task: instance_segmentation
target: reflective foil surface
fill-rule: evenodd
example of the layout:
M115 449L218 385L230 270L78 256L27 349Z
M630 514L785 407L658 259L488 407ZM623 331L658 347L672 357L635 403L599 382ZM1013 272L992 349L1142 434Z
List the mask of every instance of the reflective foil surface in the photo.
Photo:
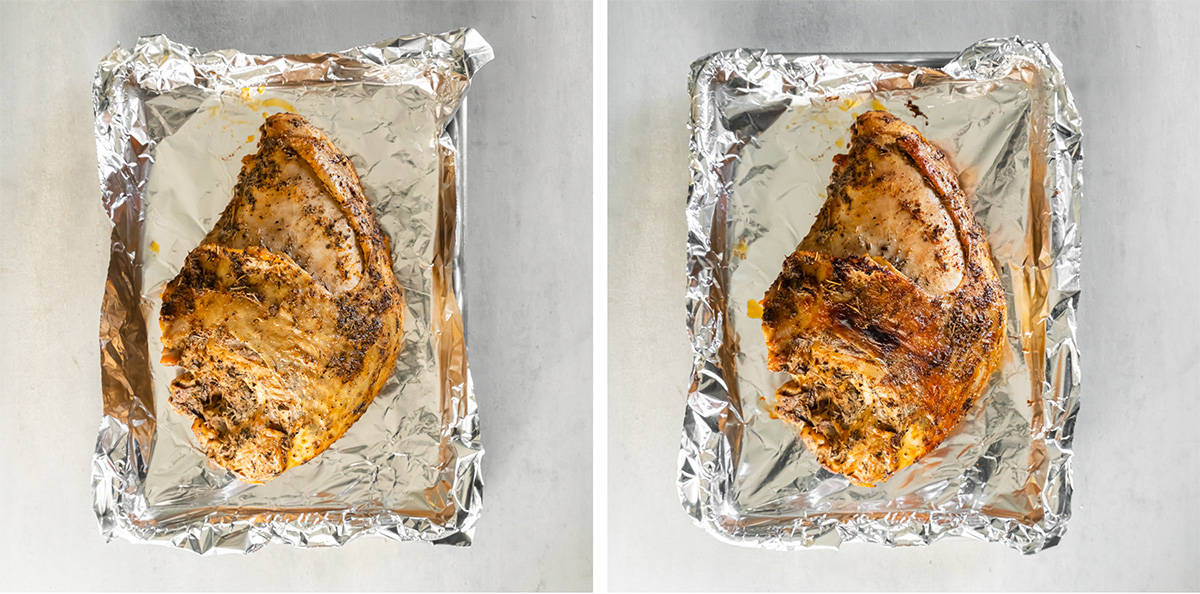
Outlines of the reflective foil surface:
M464 201L465 95L473 74L493 57L491 47L472 29L439 34L409 36L333 53L277 56L253 55L230 50L203 53L160 36L141 38L131 52L118 48L100 62L93 91L101 198L114 226L100 328L103 412L93 463L94 507L104 536L168 545L200 552L251 552L272 541L305 547L336 546L363 535L469 545L481 505L480 444L476 404L466 356L461 270ZM392 376L362 417L323 454L263 485L248 485L204 458L187 420L169 407L167 387L179 369L162 365L158 317L161 293L231 200L243 156L256 152L263 118L281 111L300 113L352 158L379 222L390 237L396 277L406 293L404 344Z
M1076 329L1080 266L1079 205L1082 174L1081 124L1059 62L1046 45L1015 38L981 40L956 56L913 55L844 56L784 55L743 49L720 52L696 61L692 70L691 184L687 207L687 322L694 362L685 415L679 464L678 492L686 511L709 532L728 543L777 549L836 545L852 539L894 546L926 544L952 534L1003 543L1028 554L1058 543L1070 517L1072 437L1080 386ZM1008 300L1007 354L986 394L942 445L877 487L859 487L821 467L799 438L797 428L771 415L775 390L789 378L766 370L767 353L756 306L814 220L824 200L835 154L847 152L853 118L869 109L885 109L909 122L950 157L988 238Z

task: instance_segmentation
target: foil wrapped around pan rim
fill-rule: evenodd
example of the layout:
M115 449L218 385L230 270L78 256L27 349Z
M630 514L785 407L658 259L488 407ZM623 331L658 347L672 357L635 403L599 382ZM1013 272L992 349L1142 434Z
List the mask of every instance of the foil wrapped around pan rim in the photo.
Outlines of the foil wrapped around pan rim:
M1059 62L1047 45L1013 37L980 40L953 57L924 54L822 55L774 54L763 50L739 49L718 52L695 61L691 75L691 182L686 207L688 227L686 317L693 357L678 463L678 494L685 511L710 534L732 544L773 549L832 547L854 540L893 546L924 545L952 535L1003 543L1027 554L1055 545L1063 535L1070 515L1072 436L1079 405L1080 374L1076 333L1080 264L1079 207L1082 179L1081 122ZM1020 489L1033 504L1021 513L960 498L932 508L906 508L895 500L877 505L865 500L857 509L817 505L787 513L760 514L739 505L739 493L761 487L739 483L739 477L766 475L755 468L779 462L762 458L746 442L752 403L739 398L738 377L742 342L763 340L733 332L736 303L730 300L731 269L747 247L736 237L735 222L743 228L753 226L753 208L731 202L745 147L759 147L776 117L798 103L832 101L847 90L900 92L944 81L1017 81L1027 86L1031 108L1028 117L1030 176L1023 233L1027 259L1005 275L1010 302L1010 342L1020 345L1016 364L1030 377L1025 387L1031 417L1023 449L1031 452L1029 460L1006 460L1004 450L988 451L987 465L1029 466L1029 475ZM989 475L984 472L974 487L985 491ZM792 221L805 229L809 221Z
M233 50L202 52L159 35L140 38L132 51L117 48L100 62L93 89L101 200L114 226L100 324L103 411L92 466L93 505L103 537L186 548L199 553L252 552L271 542L304 547L337 546L364 535L465 546L470 544L482 504L481 446L477 405L467 362L462 268L465 209L466 88L475 72L494 57L490 45L472 28L439 34L406 36L337 52L301 55L252 55ZM439 498L435 513L370 503L337 508L327 506L209 505L156 518L146 513L145 483L155 445L157 419L149 371L153 354L147 347L147 318L143 313L142 267L148 249L157 253L157 245L142 246L147 215L145 195L157 158L155 150L171 126L148 116L147 101L171 99L171 93L236 93L250 88L267 89L344 88L408 84L437 99L425 100L437 120L446 122L429 158L438 172L430 209L436 220L430 230L432 261L416 264L431 270L430 320L425 321L435 354L441 417L431 432L439 436L436 482L419 490Z

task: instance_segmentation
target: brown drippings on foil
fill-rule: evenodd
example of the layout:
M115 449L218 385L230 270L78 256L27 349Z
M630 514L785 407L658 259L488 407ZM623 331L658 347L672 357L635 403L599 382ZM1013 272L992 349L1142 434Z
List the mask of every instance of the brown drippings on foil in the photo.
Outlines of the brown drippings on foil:
M905 104L914 117L920 117L925 119L926 125L929 125L929 119L913 101L911 98L907 99Z
M759 399L762 409L765 410L769 418L773 420L779 420L781 418L774 404L768 401L765 395L760 395Z

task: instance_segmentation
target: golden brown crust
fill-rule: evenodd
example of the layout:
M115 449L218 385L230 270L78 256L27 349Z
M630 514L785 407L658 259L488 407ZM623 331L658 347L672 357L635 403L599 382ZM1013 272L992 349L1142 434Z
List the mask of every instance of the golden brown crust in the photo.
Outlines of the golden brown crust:
M163 362L185 370L170 386L172 407L193 419L193 431L208 457L250 483L265 481L320 454L359 418L390 375L401 346L403 294L394 277L387 240L374 217L352 164L322 133L295 114L277 114L265 121L257 154L246 156L234 197L204 241L189 254L179 274L165 287L160 315L163 338Z
M779 416L801 426L802 438L824 466L866 486L882 481L940 444L982 393L1001 359L1006 299L991 261L987 242L944 155L906 124L885 112L867 112L856 120L850 154L837 156L828 200L810 234L784 262L783 270L763 299L763 329L769 351L768 368L793 375L777 393ZM904 222L872 223L872 213ZM889 243L891 250L874 250L879 242Z

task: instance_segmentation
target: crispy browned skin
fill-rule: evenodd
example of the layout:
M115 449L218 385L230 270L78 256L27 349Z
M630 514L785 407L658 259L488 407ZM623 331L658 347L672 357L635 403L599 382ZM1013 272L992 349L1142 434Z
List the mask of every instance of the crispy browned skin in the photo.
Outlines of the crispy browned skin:
M187 257L182 269L163 291L160 319L164 364L182 366L183 372L170 384L170 403L179 413L193 418L192 430L209 458L247 482L263 482L315 457L346 432L361 415L389 377L401 347L403 294L394 277L389 244L370 208L352 163L322 132L294 113L270 116L262 126L258 153L243 158L243 167L231 201L210 233Z
M801 437L823 466L863 486L877 484L937 446L960 421L1000 363L1004 336L1005 296L992 263L988 243L945 156L912 127L886 112L870 111L856 120L849 154L836 156L828 197L810 232L783 264L783 270L764 297L762 325L769 352L769 369L793 375L777 392L778 414L801 427Z

